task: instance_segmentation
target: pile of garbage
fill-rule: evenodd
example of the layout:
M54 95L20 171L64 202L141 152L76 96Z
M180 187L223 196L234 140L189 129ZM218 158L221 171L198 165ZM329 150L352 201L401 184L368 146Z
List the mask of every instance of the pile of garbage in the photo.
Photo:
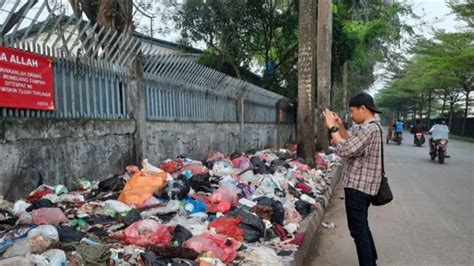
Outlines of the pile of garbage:
M101 181L77 180L75 188L68 188L63 185L42 185L23 198L13 204L0 197L0 265L226 265L281 265L304 241L304 235L298 231L301 220L311 212L323 208L328 204L327 191L330 187L331 181L327 174L339 160L335 155L317 154L314 159L318 167L311 168L290 150L281 149L276 151L266 150L241 154L235 153L227 157L218 152L212 152L205 161L197 161L181 156L163 161L158 168L144 159L141 170L136 166L127 166L123 174L113 176Z

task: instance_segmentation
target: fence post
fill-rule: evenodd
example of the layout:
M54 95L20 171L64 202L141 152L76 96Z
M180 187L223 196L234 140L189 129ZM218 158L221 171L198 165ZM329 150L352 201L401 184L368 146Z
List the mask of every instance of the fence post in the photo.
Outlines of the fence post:
M236 111L237 109L237 121L240 122L239 131L239 149L242 153L244 150L244 143L245 139L244 135L245 131L244 116L244 107L245 93L245 89L246 88L242 87L241 91L237 93L236 102L237 106Z
M129 75L129 95L128 102L130 118L135 121L135 133L133 137L133 155L136 164L140 165L141 162L146 154L145 144L146 142L146 123L145 100L143 81L143 71L142 56L138 55L130 64L128 69Z

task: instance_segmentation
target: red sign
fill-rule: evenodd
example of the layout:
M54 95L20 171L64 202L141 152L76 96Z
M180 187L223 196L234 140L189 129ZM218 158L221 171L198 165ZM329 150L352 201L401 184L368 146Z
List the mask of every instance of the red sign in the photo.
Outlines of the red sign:
M29 109L40 110L54 110L54 101L52 71L52 59L47 57L32 53L22 51L17 49L13 49L0 46L0 107L5 107Z

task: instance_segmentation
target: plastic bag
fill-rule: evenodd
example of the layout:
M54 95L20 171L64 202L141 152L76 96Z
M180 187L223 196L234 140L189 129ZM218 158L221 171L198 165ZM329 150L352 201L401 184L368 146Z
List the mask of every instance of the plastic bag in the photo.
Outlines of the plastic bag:
M81 240L83 238L87 236L86 234L81 231L76 230L68 226L59 226L58 228L59 238L61 242L77 242Z
M57 230L54 226L48 225L41 225L29 231L27 235L26 242L26 249L30 250L33 253L39 253L43 252L48 249L51 245L59 240L59 234Z
M154 220L149 219L145 219L134 223L128 227L123 231L112 234L111 237L120 239L125 241L130 244L133 244L138 246L145 247L153 245L166 245L171 242L172 238L169 232L167 227L159 223Z
M76 193L71 193L69 194L63 194L58 197L58 202L62 202L77 203L81 203L85 201L84 196L80 194Z
M115 213L116 212L121 213L130 211L131 209L129 206L119 201L115 200L108 200L104 202L104 208Z
M131 176L139 172L140 172L140 170L138 166L133 165L129 165L127 166L126 167L126 172Z
M141 206L143 202L151 197L155 191L163 187L168 177L167 173L163 172L153 175L149 175L147 176L140 172L132 176L130 180L126 184L123 190L118 199L120 201L128 205L134 206L136 207Z
M312 205L304 201L300 200L299 200L295 202L295 209L299 212L301 216L305 216L312 212Z
M225 201L231 202L231 206L236 207L238 204L238 197L237 193L233 190L228 188L219 188L219 189L212 193L210 197L210 200L215 203Z
M240 179L240 182L245 184L254 183L255 181L255 176L252 170L244 170L238 174Z
M175 228L171 234L173 238L173 239L178 241L183 242L189 239L193 236L192 233L183 226L178 224L178 225L175 226Z
M241 192L241 190L237 187L237 183L235 179L228 175L224 176L223 176L221 180L219 182L219 186L222 188L228 188L233 190L237 194Z
M51 249L47 251L43 253L42 252L42 256L46 257L49 263L47 264L50 266L59 266L66 265L67 261L66 255L64 251L57 249Z
M13 209L13 214L18 217L23 213L27 211L25 210L32 205L31 204L24 201L20 199L16 202L15 203Z
M33 210L32 215L33 223L39 225L47 224L56 225L56 226L60 224L60 223L67 222L68 220L66 216L64 214L61 209L57 208L43 208L39 209Z
M244 258L241 263L242 265L251 266L269 265L274 266L284 266L282 259L277 255L273 249L262 246L259 247L251 247L239 253Z
M219 259L225 263L231 263L235 258L239 247L239 243L231 238L227 238L226 236L217 234L213 235L207 233L199 235L195 236L188 240L184 243L184 247L190 248L199 253L206 251L210 251L216 255Z
M206 207L205 203L201 200L186 199L185 202L185 209L186 211L194 214L195 213L204 212L206 211Z
M29 194L26 198L27 201L34 201L40 199L45 195L47 194L54 193L54 187L53 187L46 185L41 185Z
M98 186L100 191L120 191L124 188L125 184L125 179L120 176L116 175L106 179L99 182Z
M191 188L189 182L188 182L182 177L178 179L167 182L167 184L157 192L154 194L158 197L162 197L166 199L182 200L183 199L187 196Z
M160 169L171 174L172 174L178 171L182 165L177 162L177 161L169 159L167 159L160 165Z
M253 168L253 166L249 158L245 156L242 155L232 160L232 163L234 168L238 168L243 170L251 168Z
M241 221L239 226L244 232L244 240L250 243L258 241L262 237L264 236L265 230L265 226L260 218L254 214L249 212L242 209L235 209L227 214L227 216L232 217L239 217Z
M158 214L165 214L174 213L179 211L181 207L181 202L176 200L170 200L167 204L166 206L149 209L149 210L141 212L141 216L144 220L152 216L154 216Z
M210 174L209 173L209 169L205 166L201 164L190 164L182 167L179 172L180 174L184 174L187 170L188 171L191 173L191 176L202 175Z
M216 219L209 223L208 228L214 228L216 233L228 236L240 241L242 241L244 233L242 229L238 226L240 223L240 218L224 217L220 217Z
M77 189L81 191L85 191L91 189L92 185L92 183L90 181L83 178L81 178L77 180L76 185Z
M213 187L211 181L210 175L208 174L204 174L200 175L193 175L189 180L189 182L193 190L197 192L201 191L204 192L209 193L213 191Z
M50 200L46 199L41 199L39 200L33 201L30 206L26 209L27 212L31 212L33 210L43 208L54 207L54 205Z
M229 163L225 161L218 161L214 163L212 170L214 175L219 176L231 175L233 171L232 165Z
M262 197L254 200L259 204L257 205L267 206L272 208L273 212L271 218L271 222L274 224L283 224L284 219L285 215L285 211L281 202L265 197Z
M140 207L141 208L149 207L150 206L154 206L160 204L162 204L162 201L161 201L155 197L153 196L150 197L150 198L144 201Z
M283 224L285 225L287 224L294 223L299 224L297 223L301 222L302 218L299 212L294 208L284 208L285 216Z
M288 163L290 166L295 168L301 171L309 171L310 169L311 168L307 165L301 162L297 159L298 160L293 160Z
M148 161L148 159L144 159L142 162L142 166L143 166L142 172L146 175L154 175L159 174L164 172L163 170L150 164Z
M290 234L294 234L297 230L299 226L297 223L290 223L283 226L283 228Z

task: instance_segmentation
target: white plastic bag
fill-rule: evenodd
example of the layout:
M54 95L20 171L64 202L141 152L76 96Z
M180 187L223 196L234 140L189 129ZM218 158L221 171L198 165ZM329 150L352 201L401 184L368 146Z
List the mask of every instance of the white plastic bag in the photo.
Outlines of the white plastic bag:
M104 202L105 206L105 209L109 210L109 211L121 213L130 211L131 209L129 206L119 201L115 200L108 200Z

